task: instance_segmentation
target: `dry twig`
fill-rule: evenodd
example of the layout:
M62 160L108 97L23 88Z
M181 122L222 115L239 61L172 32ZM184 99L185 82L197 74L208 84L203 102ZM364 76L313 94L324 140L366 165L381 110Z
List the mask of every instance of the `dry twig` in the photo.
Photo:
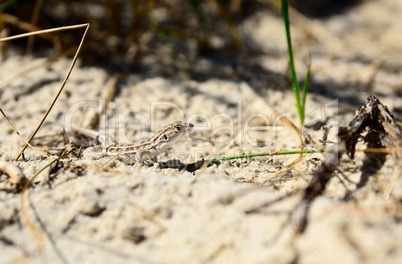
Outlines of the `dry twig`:
M10 162L0 161L0 172L7 174L9 177L10 175L11 181L9 181L13 184L20 185L24 184L26 180L26 178L23 172L14 164Z

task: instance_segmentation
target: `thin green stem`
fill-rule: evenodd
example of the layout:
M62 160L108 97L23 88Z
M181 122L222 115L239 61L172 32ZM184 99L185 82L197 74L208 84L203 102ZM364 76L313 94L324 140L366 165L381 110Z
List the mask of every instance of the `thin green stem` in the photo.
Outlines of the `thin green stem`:
M308 87L309 83L311 68L311 54L309 50L309 62L308 66L304 83L303 90L302 108L303 123L304 125L305 110L305 106L307 94Z
M331 150L326 149L324 150L302 150L286 151L268 152L256 153L240 155L226 157L220 158L218 158L211 161L214 162L228 160L243 158L246 158L260 156L266 156L285 155L298 154L302 154L321 153L328 152Z
M189 169L194 171L194 169L196 169L200 167L205 163L209 164L218 163L221 161L231 160L236 159L247 158L261 156L268 156L283 155L300 154L323 153L331 151L327 149L323 150L301 150L285 151L269 152L255 153L240 155L225 157L215 159L207 161L201 160L197 162L186 164L184 164L183 168Z
M293 53L291 43L291 37L289 24L288 9L288 1L286 0L281 0L282 6L282 16L284 21L286 36L288 51L290 70L291 68L292 82L296 103L296 105L300 121L301 128L303 126L304 122L303 108L301 104L300 91L293 57Z

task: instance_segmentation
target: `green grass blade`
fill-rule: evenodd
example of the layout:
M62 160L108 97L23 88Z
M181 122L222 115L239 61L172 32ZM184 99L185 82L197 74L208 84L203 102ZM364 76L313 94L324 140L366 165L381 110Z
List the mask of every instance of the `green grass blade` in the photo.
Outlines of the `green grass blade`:
M218 163L221 161L231 160L236 159L247 158L261 156L272 156L281 155L302 154L323 153L330 152L329 148L323 150L298 150L286 151L268 152L256 153L240 155L225 157L215 159L207 161L201 160L197 162L186 164L182 167L182 169L184 168L193 170L200 167L201 166L206 162L211 164Z
M286 151L268 152L256 153L240 155L226 157L214 159L212 162L222 161L227 160L237 159L242 158L246 158L260 156L268 156L285 155L300 154L319 153L328 152L331 150L326 150L302 150Z
M9 0L5 2L6 3L0 4L0 11L2 11L16 2L20 0Z
M304 81L302 103L302 108L303 112L302 115L303 119L302 122L304 125L305 111L305 105L307 94L309 82L311 69L311 61L312 63L311 57L311 53L309 50L309 61L307 70L305 79Z
M288 51L290 70L291 68L292 82L296 103L296 105L298 113L301 126L302 127L304 122L303 111L301 103L300 95L300 91L293 57L293 53L291 43L291 37L289 24L288 9L288 1L286 0L281 0L282 6L282 15L285 27L286 36Z

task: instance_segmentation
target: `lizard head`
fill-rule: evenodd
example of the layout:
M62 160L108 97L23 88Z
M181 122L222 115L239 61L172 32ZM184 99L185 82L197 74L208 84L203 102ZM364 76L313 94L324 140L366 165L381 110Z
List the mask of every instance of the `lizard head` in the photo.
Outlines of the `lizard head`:
M179 121L176 121L166 126L161 132L161 141L169 142L168 143L169 145L177 141L185 132L190 131L194 128L194 125L191 123Z
M191 131L193 129L194 125L191 123L184 122L180 121L176 121L172 123L165 128L169 128L177 132L178 133L183 133L187 131Z

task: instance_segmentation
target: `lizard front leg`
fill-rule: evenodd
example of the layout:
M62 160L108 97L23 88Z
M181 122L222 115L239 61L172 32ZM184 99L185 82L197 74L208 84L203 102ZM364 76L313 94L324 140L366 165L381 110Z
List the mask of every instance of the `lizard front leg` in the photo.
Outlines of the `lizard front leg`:
M143 164L149 160L150 160L155 163L156 161L157 163L157 159L153 152L149 150L143 150L136 152L135 158L136 162L140 168Z

